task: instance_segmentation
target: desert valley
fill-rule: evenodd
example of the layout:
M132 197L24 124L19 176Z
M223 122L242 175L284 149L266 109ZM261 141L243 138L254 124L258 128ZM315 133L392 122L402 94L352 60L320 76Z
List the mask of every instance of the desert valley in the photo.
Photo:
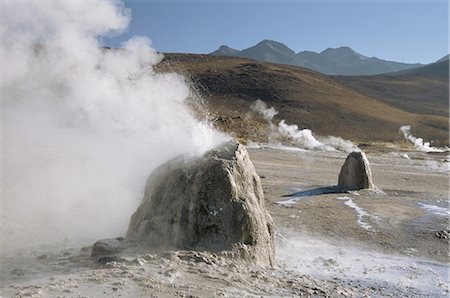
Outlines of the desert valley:
M449 152L449 55L429 64L403 63L365 56L348 47L328 48L321 52L305 51L297 53L278 41L266 40L241 51L224 45L210 54L158 53L146 37L133 37L118 48L103 46L97 37L128 28L129 16L117 2L99 1L96 14L87 5L74 8L49 3L26 8L33 18L16 13L20 6L5 6L5 31L1 31L3 60L10 71L2 77L1 130L0 297L398 297L448 297L450 261ZM72 23L59 15L73 16Z

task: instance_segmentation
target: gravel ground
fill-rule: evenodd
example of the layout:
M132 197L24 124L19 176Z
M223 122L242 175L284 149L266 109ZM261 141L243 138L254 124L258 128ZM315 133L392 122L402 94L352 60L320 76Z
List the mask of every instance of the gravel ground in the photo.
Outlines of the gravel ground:
M449 261L448 238L449 221L448 194L448 165L445 155L433 155L417 152L368 152L377 191L368 190L348 193L324 193L327 188L336 184L339 170L346 157L346 153L298 151L269 148L254 148L248 150L262 181L266 197L266 206L274 219L276 227L277 268L257 268L229 259L227 255L188 251L150 251L134 246L119 256L99 262L90 258L90 247L68 242L1 254L0 293L2 297L259 297L291 297L304 296L327 297L447 297Z

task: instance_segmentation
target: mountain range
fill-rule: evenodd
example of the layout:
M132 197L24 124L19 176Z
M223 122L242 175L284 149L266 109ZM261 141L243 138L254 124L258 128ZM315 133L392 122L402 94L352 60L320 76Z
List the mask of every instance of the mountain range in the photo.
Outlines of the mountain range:
M292 65L310 69L324 74L335 75L373 75L403 71L424 66L418 62L414 64L383 60L375 57L367 57L355 51L349 47L329 48L319 53L311 51L304 51L297 53L282 43L271 40L264 40L253 46L241 51L231 48L225 45L220 46L219 49L209 54L215 56L230 56L248 58L264 62ZM448 55L440 60L444 59L448 59Z

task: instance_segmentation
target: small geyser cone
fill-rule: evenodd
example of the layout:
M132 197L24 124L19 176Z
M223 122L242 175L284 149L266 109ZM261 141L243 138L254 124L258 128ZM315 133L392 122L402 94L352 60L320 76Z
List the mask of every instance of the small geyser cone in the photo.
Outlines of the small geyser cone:
M338 186L344 189L349 190L369 189L373 189L374 185L372 180L372 176L370 167L369 162L364 152L358 152L354 151L349 154L346 159L341 169L338 180Z
M230 141L206 153L201 157L193 160L173 159L159 167L150 177L147 184L143 201L131 218L126 238L135 241L139 241L151 246L166 248L214 251L212 252L230 251L237 257L255 264L265 266L274 266L275 262L272 218L264 207L264 196L260 180L244 146L234 141Z

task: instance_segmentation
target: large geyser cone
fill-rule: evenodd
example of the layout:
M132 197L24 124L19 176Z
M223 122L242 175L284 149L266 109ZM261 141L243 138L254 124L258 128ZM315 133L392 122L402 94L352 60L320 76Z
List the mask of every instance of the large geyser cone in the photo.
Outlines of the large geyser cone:
M148 180L143 201L131 218L126 238L141 241L150 246L180 249L207 250L215 252L230 251L237 256L263 266L273 266L275 262L272 218L264 207L264 197L260 180L244 146L233 141L230 141L194 160L174 159L164 164L153 173Z
M372 176L370 167L369 162L364 152L351 152L347 157L341 169L338 180L338 186L344 189L349 190L369 189L373 189L374 185L372 180Z

